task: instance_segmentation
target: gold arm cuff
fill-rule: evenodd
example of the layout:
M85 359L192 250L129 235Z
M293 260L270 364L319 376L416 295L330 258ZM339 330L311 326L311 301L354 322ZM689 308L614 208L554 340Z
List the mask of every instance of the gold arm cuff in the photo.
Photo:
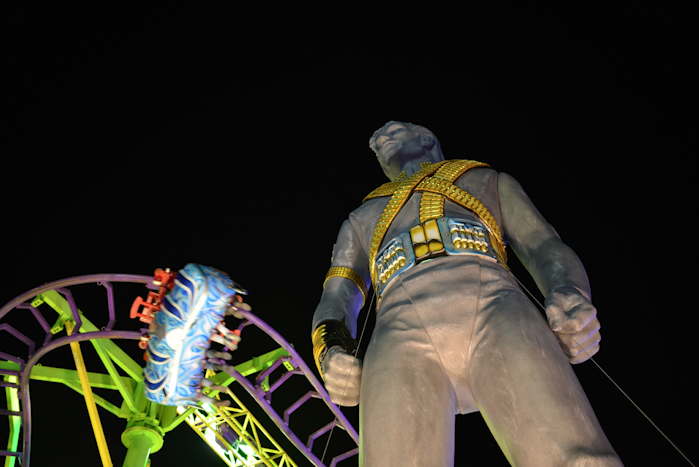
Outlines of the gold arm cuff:
M364 302L366 300L367 288L364 281L358 273L352 269L348 267L332 266L328 271L325 277L323 284L325 287L325 283L331 278L335 277L339 277L351 280L355 284L362 294Z
M321 325L313 331L312 336L313 355L316 366L320 375L323 376L320 361L322 356L325 352L327 350L327 346L325 341L326 329L326 325Z

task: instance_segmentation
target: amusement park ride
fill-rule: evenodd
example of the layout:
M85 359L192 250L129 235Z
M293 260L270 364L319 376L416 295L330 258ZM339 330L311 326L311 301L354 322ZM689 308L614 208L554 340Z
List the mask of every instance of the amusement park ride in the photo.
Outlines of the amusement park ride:
M149 455L163 448L166 434L184 422L229 466L294 466L299 465L334 466L350 458L356 462L358 434L346 417L331 400L324 387L290 343L255 314L241 298L247 293L219 270L191 263L178 272L158 268L153 276L118 274L101 274L73 277L48 283L21 294L0 309L0 384L5 390L6 407L0 408L0 415L9 421L9 439L0 452L5 467L30 466L32 422L30 383L33 379L61 383L83 395L102 466L113 466L108 445L97 406L126 421L121 440L126 449L124 467L149 467ZM245 345L246 335L265 334L271 350L241 362L234 358ZM70 346L75 369L46 366L39 363L44 356L62 346ZM89 340L106 372L88 372L81 347ZM273 394L283 393L292 381L307 388L290 403L272 403ZM118 319L126 314L149 326L136 331L115 329ZM132 340L145 352L141 364L115 342L121 339ZM351 448L326 456L329 443L317 442L322 438L329 440L333 432ZM116 297L124 287L139 291L129 310L119 306ZM83 308L76 297L87 292L93 296L86 303L102 303L102 310ZM302 418L311 418L318 426L302 435L298 427ZM122 401L119 406L94 390L108 390ZM258 403L255 411L245 407L241 395ZM314 403L314 417L305 417L304 410ZM265 413L259 422L254 413ZM275 441L272 432L284 435ZM144 300L141 286L148 289ZM324 415L317 416L318 405Z

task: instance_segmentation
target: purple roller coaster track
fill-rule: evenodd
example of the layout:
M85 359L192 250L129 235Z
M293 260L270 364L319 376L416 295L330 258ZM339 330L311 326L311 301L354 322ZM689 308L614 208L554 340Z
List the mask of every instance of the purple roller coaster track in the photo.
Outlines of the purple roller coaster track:
M10 434L6 449L0 452L0 457L6 457L5 466L12 466L17 458L23 467L29 467L31 448L31 412L30 379L41 379L33 373L56 371L75 379L65 383L84 394L103 465L112 465L96 412L96 404L126 419L129 424L121 439L128 448L124 467L148 465L148 456L162 447L163 435L193 413L196 409L179 410L146 401L143 395L142 368L110 340L115 339L140 340L148 330L129 331L113 329L121 315L115 303L114 284L119 283L142 284L153 291L157 288L151 276L122 274L97 274L73 277L48 283L25 292L0 308L0 330L9 335L0 340L0 385L6 388L9 407L0 409L0 415L10 418ZM269 418L306 460L317 466L324 466L324 455L318 455L318 439L337 427L348 436L353 448L335 455L328 463L331 467L358 454L358 434L347 418L331 400L320 381L293 347L274 329L250 311L240 311L238 330L254 326L272 339L280 349L261 366L253 369L248 365L227 366L215 379L218 388L235 381L253 398ZM84 284L98 284L106 293L107 321L101 328L93 324L78 306L71 288ZM314 398L322 403L332 418L310 434L305 443L291 426L291 416ZM311 388L283 410L271 404L272 395L293 378L302 380ZM68 345L73 349L77 370L53 369L37 365L41 358L53 350ZM78 342L91 341L110 375L100 375L85 371ZM112 388L120 392L124 401L120 409L92 393L90 388L103 378L106 382L111 376ZM265 447L260 447L260 462L269 465L297 465L287 456L266 455ZM29 337L15 322L20 315L22 321L31 317L41 330L37 338ZM38 307L46 303L59 313L59 320L52 327ZM247 465L237 453L225 462L229 465ZM117 374L114 363L126 372L128 377ZM271 375L281 369L286 371L273 381Z

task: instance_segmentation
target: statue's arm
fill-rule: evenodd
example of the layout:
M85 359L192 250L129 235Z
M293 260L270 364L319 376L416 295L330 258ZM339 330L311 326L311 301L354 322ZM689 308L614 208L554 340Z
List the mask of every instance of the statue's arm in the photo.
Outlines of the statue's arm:
M330 268L324 284L320 301L313 316L312 327L312 340L314 361L332 401L345 407L358 405L361 380L361 362L356 356L357 319L363 305L370 282L367 257L352 226L351 221L347 220L342 225L333 249Z
M531 201L520 184L510 174L498 173L498 189L505 236L515 254L532 276L544 297L548 297L553 292L573 287L583 294L588 301L591 297L589 281L582 263L574 251L562 241L555 229L547 222Z
M535 207L518 182L510 175L499 173L498 178L498 187L505 234L514 252L533 277L545 299L545 311L550 327L555 334L564 352L572 364L583 363L599 351L601 338L600 327L596 308L592 305L589 281L583 265L575 252L562 241L556 231L543 217Z
M313 316L312 330L316 329L318 325L327 320L334 320L343 322L353 338L356 338L357 326L357 319L365 300L365 293L369 290L370 284L368 264L368 258L350 221L346 219L341 226L332 254L330 272L335 271L337 275L333 275L325 280L321 297Z

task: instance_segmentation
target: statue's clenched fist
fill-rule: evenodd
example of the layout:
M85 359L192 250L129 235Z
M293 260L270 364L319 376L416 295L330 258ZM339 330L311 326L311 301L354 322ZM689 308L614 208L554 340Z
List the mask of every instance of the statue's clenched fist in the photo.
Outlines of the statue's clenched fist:
M334 346L329 349L321 361L322 373L326 389L332 400L336 404L343 406L356 406L359 402L359 397L362 367L361 361L355 357L349 354L341 346Z
M546 314L551 328L556 335L563 350L572 364L582 363L590 358L599 351L599 346L601 338L600 332L600 324L596 317L597 311L586 296L574 287L561 287L552 291L546 299Z

